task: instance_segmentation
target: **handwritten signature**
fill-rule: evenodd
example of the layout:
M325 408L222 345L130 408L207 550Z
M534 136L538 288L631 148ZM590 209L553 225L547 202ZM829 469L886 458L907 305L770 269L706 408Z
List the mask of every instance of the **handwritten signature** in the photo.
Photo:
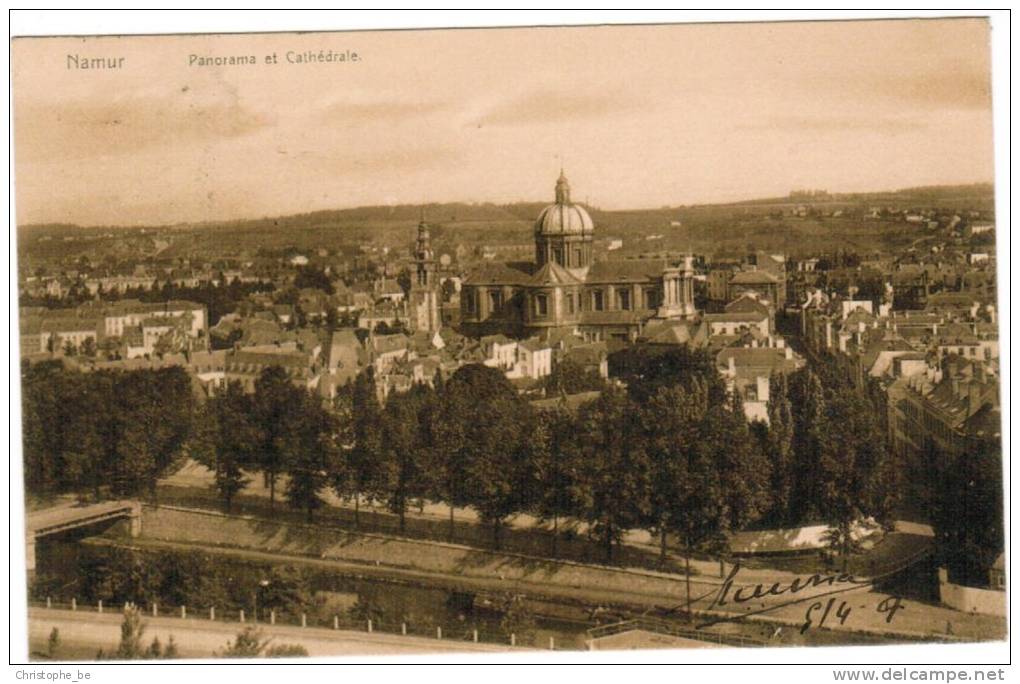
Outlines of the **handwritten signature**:
M771 612L794 604L813 601L806 609L801 634L813 627L822 627L828 620L838 620L839 624L844 624L852 612L852 607L844 600L838 600L835 595L873 585L874 579L858 579L850 573L816 574L795 577L792 581L741 585L735 585L741 566L736 562L708 606L709 610L730 605L740 605L753 601L782 596L789 599L756 610L731 616L714 616L700 626L706 627L717 623L735 621L754 615ZM887 596L874 607L876 611L884 616L887 624L892 622L895 615L905 607L900 596ZM803 593L820 587L830 589L819 593Z

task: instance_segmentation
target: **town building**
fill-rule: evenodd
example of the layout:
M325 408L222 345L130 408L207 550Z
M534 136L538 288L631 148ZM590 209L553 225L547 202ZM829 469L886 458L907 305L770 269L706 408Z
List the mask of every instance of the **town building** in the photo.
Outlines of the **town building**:
M662 259L617 259L596 261L594 257L594 223L584 207L571 201L569 183L562 171L555 186L555 202L541 211L534 225L534 262L484 263L468 272L461 289L461 327L468 334L476 336L499 333L519 338L532 336L547 337L558 331L576 331L591 341L614 339L624 342L634 342L649 321L693 318L695 314L693 257L688 256L678 264Z

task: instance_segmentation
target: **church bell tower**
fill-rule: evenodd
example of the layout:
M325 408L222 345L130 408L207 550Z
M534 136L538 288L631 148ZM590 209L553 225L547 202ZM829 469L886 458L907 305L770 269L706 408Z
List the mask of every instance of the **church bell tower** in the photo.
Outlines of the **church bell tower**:
M430 242L430 232L423 213L418 226L418 232L414 250L415 262L415 272L411 288L411 327L413 331L437 332L441 326L441 319L435 257Z

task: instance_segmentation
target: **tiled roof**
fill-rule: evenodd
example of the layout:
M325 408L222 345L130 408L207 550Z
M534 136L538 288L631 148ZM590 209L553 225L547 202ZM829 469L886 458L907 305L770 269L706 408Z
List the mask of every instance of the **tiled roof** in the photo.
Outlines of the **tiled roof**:
M717 363L719 367L724 369L728 366L730 357L734 359L734 363L737 369L752 369L785 372L793 372L799 365L799 359L795 356L789 359L786 358L786 350L774 348L761 348L729 347L720 351L717 357Z
M478 285L492 284L497 285L529 285L534 271L534 265L529 263L511 263L487 262L472 268L467 274L464 281L465 284Z
M738 271L729 281L733 284L774 284L778 282L775 276L765 271L757 270Z
M389 335L375 335L371 338L373 351L379 354L405 350L407 349L409 340L405 335L400 333Z
M581 325L637 325L642 322L643 317L634 311L618 310L613 311L583 311L581 315Z
M595 283L640 282L661 279L662 273L669 263L661 259L615 259L595 262L589 269L586 279L587 283Z
M686 344L696 345L706 342L708 338L705 326L687 321L662 321L649 324L645 329L641 336L642 341L651 344L681 345Z
M581 284L582 281L556 262L550 261L543 265L531 278L531 284L538 286L545 285L572 285Z
M703 319L707 322L759 322L764 319L769 318L767 312L755 311L734 311L732 312L710 314L705 314Z

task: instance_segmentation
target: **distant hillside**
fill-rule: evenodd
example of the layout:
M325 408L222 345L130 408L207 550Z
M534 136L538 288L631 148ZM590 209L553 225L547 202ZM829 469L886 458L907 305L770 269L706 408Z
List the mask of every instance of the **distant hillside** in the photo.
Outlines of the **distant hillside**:
M916 227L893 223L844 218L791 218L788 209L804 203L830 214L837 209L863 210L874 205L899 209L934 207L991 212L994 207L994 193L991 184L921 187L885 192L822 195L809 198L770 198L728 203L613 211L589 209L597 227L596 239L623 239L622 255L694 249L707 254L738 254L750 248L777 250L791 255L848 246L863 251L908 245L916 236ZM80 226L57 224L18 226L20 256L29 259L65 258L83 254L92 258L109 253L109 240L121 243L157 235L172 244L159 254L161 258L219 255L255 254L260 250L351 250L363 245L401 249L411 245L424 207L416 205L360 207L254 219L146 227ZM489 203L437 203L424 206L425 219L433 226L433 240L439 252L485 245L527 245L531 240L533 221L546 202L523 202L504 205Z
M830 193L812 197L792 196L746 200L731 203L732 206L796 205L801 204L812 205L843 204L847 205L876 203L898 207L924 205L951 206L959 204L979 204L990 210L994 201L994 186L989 183L976 183L974 184L923 186L907 188L891 191L881 191L857 193ZM702 207L727 205L693 205Z

